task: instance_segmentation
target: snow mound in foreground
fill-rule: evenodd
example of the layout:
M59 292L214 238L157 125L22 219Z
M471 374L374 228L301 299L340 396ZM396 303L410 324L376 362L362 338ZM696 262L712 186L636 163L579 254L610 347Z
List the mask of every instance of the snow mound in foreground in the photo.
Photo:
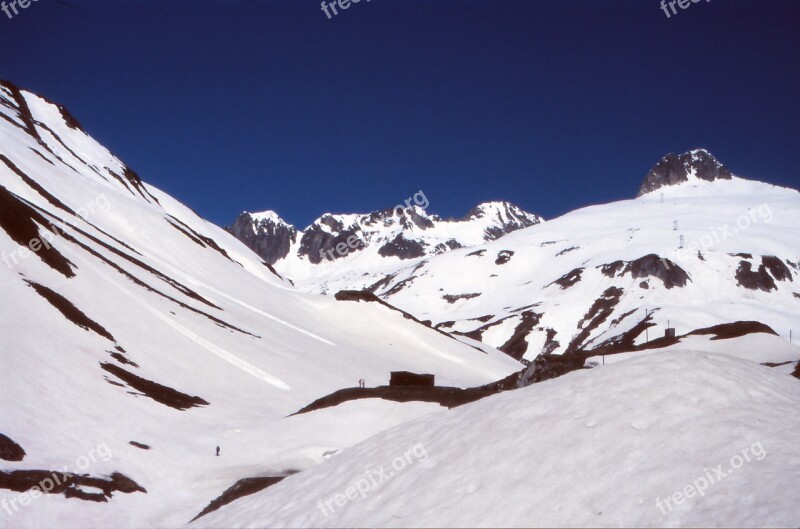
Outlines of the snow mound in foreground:
M194 526L276 527L427 526L798 526L800 497L800 381L750 362L723 355L692 352L675 353L645 356L609 366L573 373L558 379L502 394L441 414L423 418L379 434L323 464L199 520Z

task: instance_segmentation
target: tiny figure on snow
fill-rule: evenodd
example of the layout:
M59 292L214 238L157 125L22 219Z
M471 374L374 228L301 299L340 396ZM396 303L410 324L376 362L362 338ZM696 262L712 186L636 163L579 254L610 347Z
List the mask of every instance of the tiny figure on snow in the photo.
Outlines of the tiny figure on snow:
M219 457L220 455L220 448L218 445L216 448L216 456Z

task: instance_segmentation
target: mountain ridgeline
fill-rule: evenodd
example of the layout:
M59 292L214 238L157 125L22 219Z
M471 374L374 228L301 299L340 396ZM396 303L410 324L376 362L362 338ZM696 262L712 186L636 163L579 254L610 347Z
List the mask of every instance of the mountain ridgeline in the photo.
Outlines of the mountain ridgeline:
M795 526L800 492L797 406L800 394L800 348L788 339L800 315L800 192L736 177L705 150L667 156L648 173L637 198L583 208L546 221L507 202L481 203L461 219L447 220L427 212L427 200L366 214L325 214L301 231L271 212L243 214L226 230L204 220L181 202L144 181L133 169L88 135L68 109L7 82L0 82L0 333L4 357L0 390L0 525L12 527L340 527L469 524L481 519L495 526L548 525L717 526ZM751 463L715 487L712 508L678 510L666 519L640 499L659 497L742 447L743 439L769 448L769 459ZM361 473L395 465L392 483L337 510L331 502L363 491Z
M279 245L284 257L274 262L277 269L304 291L332 294L341 290L366 290L447 332L482 341L518 359L531 360L540 354L632 348L675 327L679 333L740 320L743 310L787 337L800 304L800 249L790 226L800 224L798 191L738 177L704 148L667 155L645 175L636 198L577 210L546 222L507 203L482 204L459 221L444 221L417 208L400 213L391 210L367 215L325 215L301 233L281 221L275 213L243 214L230 231L247 234L245 240L268 249L261 257L272 256ZM358 244L331 259L319 258L315 252L332 246L351 236Z
M292 254L313 264L342 258L372 246L383 257L405 260L440 254L456 248L461 248L500 238L514 231L541 223L543 218L527 212L508 202L488 202L477 205L462 219L443 219L416 205L386 209L366 214L325 214L301 231L286 222L274 210L255 213L244 212L226 229L272 265ZM346 251L337 251L336 246L351 240Z

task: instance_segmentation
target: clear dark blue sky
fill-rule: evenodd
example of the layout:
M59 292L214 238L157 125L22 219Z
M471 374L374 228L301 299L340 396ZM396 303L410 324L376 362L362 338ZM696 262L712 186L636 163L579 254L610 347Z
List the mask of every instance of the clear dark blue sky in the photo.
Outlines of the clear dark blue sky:
M422 188L430 201L430 212L459 217L478 202L503 198L549 218L583 205L632 197L646 171L665 153L705 145L737 174L797 187L800 179L800 0L701 1L667 20L657 0L520 1L364 0L328 21L317 0L117 1L39 0L10 21L0 12L0 77L67 105L89 132L140 173L144 179L178 198L215 223L227 224L242 210L274 209L301 228L324 212L369 211L397 204Z

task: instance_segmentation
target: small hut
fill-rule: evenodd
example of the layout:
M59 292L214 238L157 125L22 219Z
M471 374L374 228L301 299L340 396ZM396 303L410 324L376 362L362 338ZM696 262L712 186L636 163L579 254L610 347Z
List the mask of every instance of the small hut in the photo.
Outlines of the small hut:
M435 375L431 374L419 374L406 371L391 371L390 386L394 387L399 386L416 386L433 387L435 384Z

